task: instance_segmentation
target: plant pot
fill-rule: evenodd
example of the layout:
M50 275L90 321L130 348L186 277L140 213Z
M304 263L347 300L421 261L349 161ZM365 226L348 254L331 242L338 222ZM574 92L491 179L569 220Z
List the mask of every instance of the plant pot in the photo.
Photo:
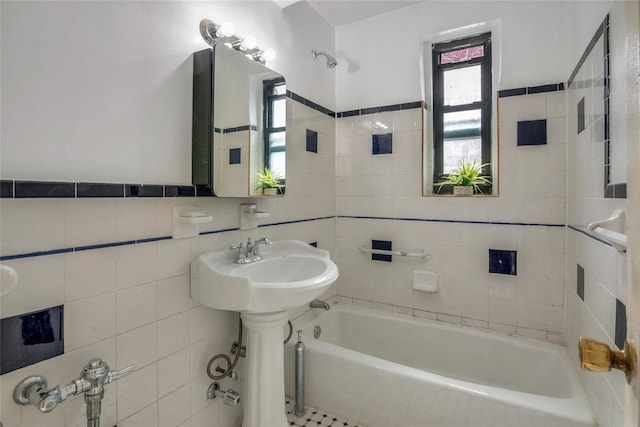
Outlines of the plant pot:
M263 188L263 195L274 196L278 194L278 188Z
M470 196L474 194L474 191L472 186L454 186L453 189L453 194L455 195L459 195Z

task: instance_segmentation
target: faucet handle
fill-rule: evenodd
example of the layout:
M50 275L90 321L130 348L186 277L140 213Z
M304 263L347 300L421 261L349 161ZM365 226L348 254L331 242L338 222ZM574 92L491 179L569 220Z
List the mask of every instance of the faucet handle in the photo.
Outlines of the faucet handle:
M118 379L129 374L135 370L135 365L132 364L118 371L113 370L108 372L107 377L105 383L108 383Z

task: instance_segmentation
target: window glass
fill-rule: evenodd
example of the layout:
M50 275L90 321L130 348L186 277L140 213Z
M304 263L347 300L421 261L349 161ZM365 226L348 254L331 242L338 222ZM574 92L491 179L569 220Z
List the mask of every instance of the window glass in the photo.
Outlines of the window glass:
M285 132L276 132L269 135L269 165L272 171L276 171L281 178L285 178Z
M473 66L448 70L444 71L444 105L452 106L473 103L481 100L481 65Z
M273 112L272 110L273 115L272 119L273 121L271 125L273 128L286 127L286 99L282 98L283 99L278 99L273 101ZM282 87L281 85L277 87Z
M451 173L458 168L460 160L465 160L476 161L477 164L482 164L481 116L481 109L449 113L444 114L443 127L444 131L443 150L443 173L447 174Z
M447 52L441 53L440 58L440 64L452 64L467 61L476 58L480 58L484 56L484 45L480 45L467 48L460 49Z

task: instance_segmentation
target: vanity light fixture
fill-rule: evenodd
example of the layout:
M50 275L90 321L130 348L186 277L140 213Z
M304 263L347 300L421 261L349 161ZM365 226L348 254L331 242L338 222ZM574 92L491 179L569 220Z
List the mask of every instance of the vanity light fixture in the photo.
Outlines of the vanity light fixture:
M232 23L228 22L224 22L219 25L208 19L203 19L200 23L200 32L204 40L212 47L219 43L223 43L242 53L247 57L263 64L267 61L271 61L275 59L276 53L274 49L270 48L263 50L258 49L256 38L252 35L248 35L244 39L234 34L234 27Z

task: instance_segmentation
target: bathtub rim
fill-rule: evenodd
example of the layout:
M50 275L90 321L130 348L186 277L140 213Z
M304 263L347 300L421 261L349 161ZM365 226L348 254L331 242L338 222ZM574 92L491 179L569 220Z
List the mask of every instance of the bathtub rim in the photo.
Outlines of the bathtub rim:
M576 369L572 366L566 346L527 337L505 335L490 330L486 330L403 314L384 311L371 308L341 304L333 304L330 311L311 310L293 321L293 326L306 332L305 346L310 350L356 362L361 361L367 362L378 369L398 375L403 375L423 379L448 389L483 395L485 398L502 402L506 401L515 406L533 411L543 406L550 415L595 426L595 419ZM315 325L321 317L334 315L339 311L360 313L380 318L396 320L424 325L433 328L491 338L512 344L517 343L536 350L553 353L559 356L562 364L561 368L566 374L569 380L569 397L554 397L465 381L411 367L364 353L359 352L319 339L310 338ZM290 341L289 346L294 347Z

